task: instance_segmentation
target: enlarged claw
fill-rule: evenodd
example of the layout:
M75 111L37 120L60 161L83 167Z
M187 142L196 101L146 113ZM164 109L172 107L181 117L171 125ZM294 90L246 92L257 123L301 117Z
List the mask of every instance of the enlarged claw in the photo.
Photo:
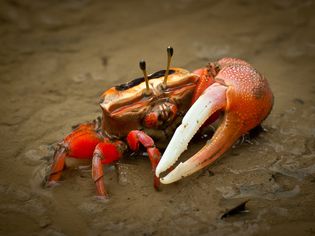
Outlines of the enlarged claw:
M220 110L225 111L220 125L211 139L202 149L187 161L179 164L176 168L167 175L160 179L162 183L167 184L177 181L182 178L191 174L212 163L222 155L226 150L230 148L237 139L244 134L261 123L268 115L272 109L273 101L273 96L266 79L247 63L238 59L225 58L219 61L218 64L221 69L214 78L216 82L208 87L192 106L183 119L181 124L175 132L156 169L156 175L158 176L176 162L182 152L186 150L189 142L201 126L216 112Z

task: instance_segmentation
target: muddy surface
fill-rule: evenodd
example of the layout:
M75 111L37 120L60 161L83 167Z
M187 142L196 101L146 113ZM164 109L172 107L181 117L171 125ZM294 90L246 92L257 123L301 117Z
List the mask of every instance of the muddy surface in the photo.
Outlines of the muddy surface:
M87 0L53 1L32 1L7 0L0 3L0 113L0 235L231 235L264 235L268 233L282 235L315 235L315 71L315 1L292 1L288 0L266 1L195 1L186 0L166 1L91 1ZM250 62L269 79L275 98L274 110L264 123L265 131L258 137L236 145L214 166L172 185L162 186L162 191L156 193L152 186L152 175L147 157L135 156L122 160L119 164L120 178L114 167L104 167L106 174L105 180L111 195L110 201L97 199L89 168L71 169L65 171L60 185L49 189L42 188L41 184L51 160L55 144L71 130L71 126L81 122L93 119L99 115L98 97L103 90L139 76L138 61L142 58L146 59L149 73L165 68L166 61L165 48L171 44L175 49L173 65L191 70L205 65L209 60L229 56L240 57ZM227 209L232 209L247 200L245 212L233 214L221 219ZM192 153L203 144L195 142L190 149Z

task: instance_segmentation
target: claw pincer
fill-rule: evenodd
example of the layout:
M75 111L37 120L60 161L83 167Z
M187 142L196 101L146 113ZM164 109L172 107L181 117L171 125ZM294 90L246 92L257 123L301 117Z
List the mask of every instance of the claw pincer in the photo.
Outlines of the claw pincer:
M267 81L264 76L259 73L248 63L239 59L225 58L215 63L216 68L213 68L214 64L210 64L208 69L209 73L208 77L213 78L213 82L207 87L204 90L183 118L182 123L176 130L157 167L156 174L159 177L161 173L165 171L176 162L182 152L186 150L189 142L203 124L217 112L220 111L224 112L221 122L210 141L198 152L184 163L180 163L175 169L160 179L162 183L167 184L177 181L184 177L194 173L204 167L209 165L219 158L222 154L230 148L238 138L260 124L268 115L272 109L273 101L273 96Z

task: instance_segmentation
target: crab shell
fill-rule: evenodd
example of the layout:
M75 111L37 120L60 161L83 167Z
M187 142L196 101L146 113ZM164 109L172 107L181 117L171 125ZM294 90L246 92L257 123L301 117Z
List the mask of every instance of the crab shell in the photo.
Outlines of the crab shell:
M146 132L151 130L160 131L164 129L168 130L168 127L176 127L181 121L180 116L184 115L190 107L193 94L199 78L198 76L184 69L178 68L171 68L167 81L167 87L163 86L163 83L165 71L162 70L148 76L150 90L150 94L146 96L146 87L143 77L135 79L130 82L113 87L106 91L101 96L101 101L100 105L103 112L102 129L107 136L115 138L121 138L126 136L132 130L138 130L145 129ZM145 126L143 119L153 108L163 109L163 104L170 103L175 105L177 109L177 113L175 117L159 128L149 128ZM154 136L154 132L147 132Z

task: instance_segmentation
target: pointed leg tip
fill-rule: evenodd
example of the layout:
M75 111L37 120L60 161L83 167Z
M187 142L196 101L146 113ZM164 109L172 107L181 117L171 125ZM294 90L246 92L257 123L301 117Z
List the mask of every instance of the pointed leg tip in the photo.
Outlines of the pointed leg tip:
M159 185L157 186L158 185L154 185L154 187L155 191L160 192L161 190L160 186L160 182L159 180Z
M109 194L105 194L107 195L100 195L96 197L100 199L102 200L106 200L110 199L110 198Z
M98 183L101 182L100 184L97 184L97 193L96 198L99 199L105 200L110 198L109 193L106 191L105 186L100 180ZM100 186L102 187L99 187Z
M160 179L156 176L154 176L154 179L153 184L154 188L156 191L160 191Z
M56 181L54 180L49 180L48 182L47 180L45 187L47 188L51 188L56 186L60 184Z
M106 202L110 200L110 198L109 194L105 194L107 195L96 195L95 197L97 200Z

